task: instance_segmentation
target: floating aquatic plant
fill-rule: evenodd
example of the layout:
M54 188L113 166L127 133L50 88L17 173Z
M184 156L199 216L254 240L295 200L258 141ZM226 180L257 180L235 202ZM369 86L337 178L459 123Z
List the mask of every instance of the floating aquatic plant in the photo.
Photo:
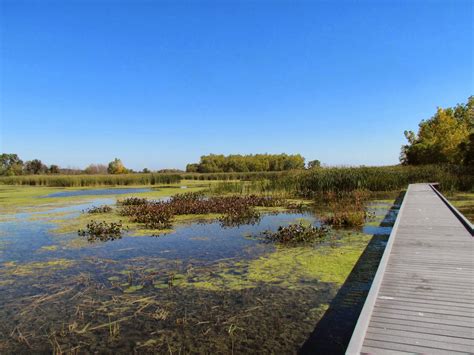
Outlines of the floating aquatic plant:
M254 195L242 196L217 196L207 197L202 193L194 192L175 195L168 201L151 201L139 198L130 198L120 201L121 208L120 214L124 216L129 216L133 222L144 224L146 228L153 229L162 229L171 227L173 216L180 215L188 215L219 214L223 215L220 220L224 226L240 224L255 223L259 221L260 216L259 212L254 209L258 206L263 207L273 207L283 205L283 200L271 197Z
M148 203L148 201L146 198L130 197L129 197L122 200L118 200L117 203L119 205L126 206L130 206L143 205Z
M276 232L267 231L263 233L266 240L271 242L275 242L287 245L295 245L308 243L312 243L320 240L325 237L329 235L330 231L329 227L323 226L319 227L311 225L306 225L302 223L297 224L291 224L285 227L280 226Z
M86 229L81 229L78 231L78 235L87 237L88 241L92 242L97 240L104 241L119 239L122 237L122 231L127 230L123 226L121 221L108 223L104 221L101 222L97 221L92 221L86 225Z

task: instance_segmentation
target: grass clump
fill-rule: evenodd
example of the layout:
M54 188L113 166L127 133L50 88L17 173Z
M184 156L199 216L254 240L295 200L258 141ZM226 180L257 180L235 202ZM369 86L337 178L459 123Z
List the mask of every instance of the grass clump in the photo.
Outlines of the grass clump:
M263 233L265 238L269 241L287 245L296 245L308 243L313 243L320 240L325 237L330 233L330 229L325 226L317 227L312 225L308 225L301 223L297 224L291 224L285 227L280 226L276 232L267 231Z
M157 202L147 202L147 203L136 205L127 205L119 212L125 216L129 216L132 222L144 224L145 228L152 229L163 229L170 228L172 225L173 212L167 207L165 203Z
M323 201L328 207L330 211L329 215L323 217L322 220L324 224L338 227L359 227L363 225L367 219L373 216L367 211L366 206L369 196L368 191L358 190L347 192L343 191L335 192L328 192L323 195Z
M0 177L0 185L19 185L42 186L67 187L103 186L121 186L144 185L175 184L181 182L181 175L177 174L171 174L152 173L148 174L126 174L86 175L36 175L8 176Z
M99 206L94 206L84 211L90 214L94 214L107 213L111 212L113 210L112 207L111 207L107 205L103 205Z

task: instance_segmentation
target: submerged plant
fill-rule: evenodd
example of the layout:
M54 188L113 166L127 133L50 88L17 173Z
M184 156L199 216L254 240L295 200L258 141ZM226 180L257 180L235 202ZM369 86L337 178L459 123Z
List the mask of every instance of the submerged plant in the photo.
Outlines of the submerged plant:
M330 234L330 229L325 226L318 227L311 225L307 225L300 223L298 224L291 224L285 227L280 226L276 232L267 231L263 233L266 240L270 242L275 242L288 245L295 245L299 244L312 243L320 240Z
M126 228L123 228L122 222L120 221L116 223L114 222L108 223L104 221L100 222L96 221L92 221L86 225L86 229L81 229L78 231L78 235L87 237L89 242L98 241L105 241L119 239L122 237L122 231L126 231Z

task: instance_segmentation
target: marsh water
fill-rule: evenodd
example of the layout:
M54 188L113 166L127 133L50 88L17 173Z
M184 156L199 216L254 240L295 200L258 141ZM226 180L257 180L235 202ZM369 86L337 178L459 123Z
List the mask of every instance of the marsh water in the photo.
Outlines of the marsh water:
M155 236L126 234L121 239L105 242L89 243L72 231L61 231L58 227L79 218L88 207L115 203L117 191L104 189L99 192L89 193L91 200L34 210L28 208L2 217L0 227L0 353L20 353L62 351L113 353L148 352L189 353L296 353L306 341L344 286L354 267L368 245L380 256L399 207L388 200L370 202L368 207L376 216L362 228L350 230L334 230L329 237L314 245L287 247L266 243L259 237L262 232L297 222L319 224L318 215L310 211L299 213L282 212L265 214L257 224L224 227L217 221L198 221L176 225L171 233ZM364 287L367 291L378 262L376 257L365 270ZM55 194L59 201L64 194Z

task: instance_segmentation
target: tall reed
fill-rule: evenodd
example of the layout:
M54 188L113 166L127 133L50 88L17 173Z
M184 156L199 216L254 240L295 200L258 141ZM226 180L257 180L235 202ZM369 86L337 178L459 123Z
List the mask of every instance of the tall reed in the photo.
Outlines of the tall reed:
M22 185L43 186L66 187L104 186L118 186L141 185L172 184L181 182L181 176L178 174L124 174L122 175L36 175L16 176L0 177L0 185Z

